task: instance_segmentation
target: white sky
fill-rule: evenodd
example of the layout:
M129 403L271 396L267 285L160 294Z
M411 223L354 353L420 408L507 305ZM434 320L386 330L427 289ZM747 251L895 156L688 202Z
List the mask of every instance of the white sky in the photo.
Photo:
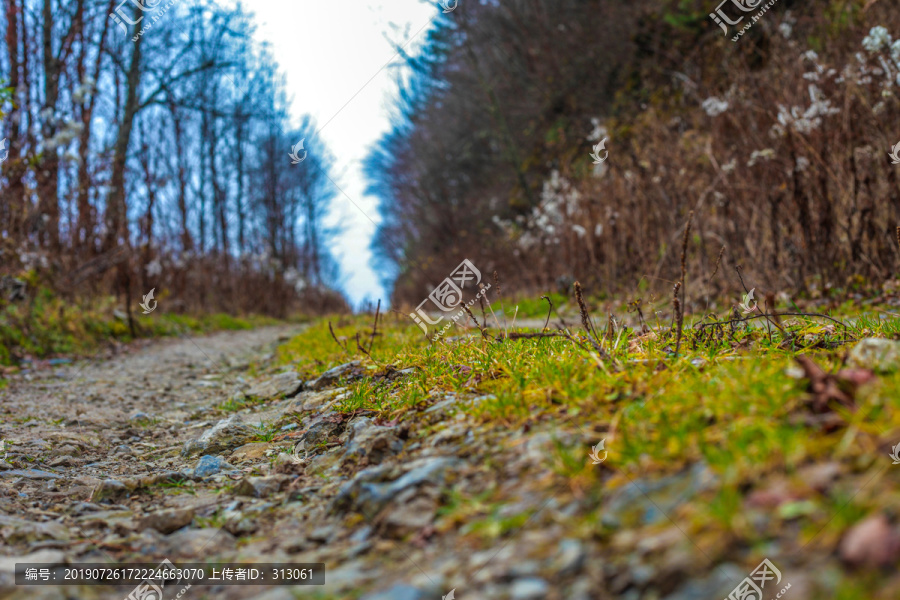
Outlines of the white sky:
M320 136L335 158L335 180L346 193L337 195L330 221L342 228L333 251L340 264L346 293L356 307L363 298L388 300L377 273L373 270L370 243L379 218L376 197L363 195L366 183L362 173L362 162L374 142L389 129L389 111L396 94L397 67L382 68L396 55L392 41L402 44L415 35L408 48L416 49L423 40L429 25L441 12L437 5L419 0L245 0L244 6L256 14L257 42L268 42L286 80L295 126L306 112L313 116L322 130ZM308 141L304 148L311 154L315 153L315 146Z

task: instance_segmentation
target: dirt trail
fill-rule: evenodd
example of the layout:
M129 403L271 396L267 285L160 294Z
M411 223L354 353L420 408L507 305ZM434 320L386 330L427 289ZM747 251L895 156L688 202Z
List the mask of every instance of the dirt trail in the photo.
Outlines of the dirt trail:
M460 600L487 598L586 600L619 595L596 592L612 580L620 592L637 586L653 588L668 600L680 600L731 589L722 569L701 580L688 572L699 557L688 539L664 516L709 486L711 475L703 464L653 483L637 479L631 485L604 465L596 467L610 486L604 528L636 521L653 527L665 556L651 562L628 551L610 558L592 532L600 525L584 521L598 503L559 473L555 458L559 443L578 453L603 437L604 423L587 432L564 417L543 419L522 431L477 422L470 415L484 397L434 393L417 413L407 413L402 421L382 422L372 412L346 415L334 409L351 392L336 385L373 372L354 362L340 366L314 380L301 381L295 372L271 364L275 346L301 329L280 327L147 343L106 358L16 375L0 394L0 436L7 441L6 460L0 460L0 599L123 599L135 586L13 586L11 572L15 562L85 563L90 562L208 562L325 563L326 586L193 586L179 598L286 600L293 598L391 600L439 599L453 589ZM181 587L166 587L163 600L175 598ZM414 369L389 373L390 378L412 376ZM676 590L687 579L694 579L683 595Z

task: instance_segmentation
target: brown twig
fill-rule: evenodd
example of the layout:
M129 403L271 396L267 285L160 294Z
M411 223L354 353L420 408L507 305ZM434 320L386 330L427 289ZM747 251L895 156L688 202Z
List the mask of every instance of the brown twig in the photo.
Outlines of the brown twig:
M722 258L726 249L726 246L722 246L718 255L717 259L715 263L715 267L713 272L707 280L707 284L709 284L715 276L717 274L720 264Z
M680 265L681 267L681 275L680 284L675 287L675 306L677 313L677 320L678 334L676 346L676 357L679 352L683 326L684 311L686 307L686 261L687 251L692 222L694 215L693 209L689 214L685 227L682 240L682 249ZM680 301L678 295L680 290L681 294Z
M462 304L463 308L473 321L478 328L481 333L483 338L490 338L489 334L487 334L486 329L479 324L476 318L472 312L469 308L467 304Z
M377 332L377 326L380 313L380 309L381 299L379 299L376 311L375 319L373 325L373 329L370 338L369 350L370 352L374 344L375 339Z
M345 344L341 344L336 335L333 329L331 321L328 322L329 330L334 340L348 355L352 355L348 349Z
M504 338L501 336L496 338L498 341L504 339L512 339L510 340L521 339L548 338L551 337L565 337L560 332L542 332L540 333L511 333L508 337Z
M576 301L579 307L581 317L583 326L588 336L592 336L597 337L590 319L589 311L583 296L583 290L580 282L576 281L573 285Z
M542 331L547 329L552 312L554 308L553 304L550 298L546 295L541 297L541 299L545 299L549 305L548 314L546 319L545 324L542 329Z
M478 296L479 302L481 309L484 323L486 324L487 322L485 304L485 300L486 294L482 294ZM483 290L483 284L479 284L481 287Z
M360 334L361 333L357 332L355 337L357 346L358 349L380 367L383 367L370 353L366 348L364 348L360 341Z
M676 328L677 335L676 336L676 343L675 356L679 356L682 333L683 321L683 316L681 304L679 297L679 291L681 287L681 282L676 282L673 291L673 306L675 314Z
M737 324L746 322L750 320L762 318L768 318L769 315L762 313L761 314L753 315L746 317L736 318L726 321L715 321L711 323L700 324L698 328L702 329L708 327ZM780 313L780 316L793 317L823 318L834 322L841 326L845 329L845 334L849 334L849 328L845 323L828 315L816 313Z

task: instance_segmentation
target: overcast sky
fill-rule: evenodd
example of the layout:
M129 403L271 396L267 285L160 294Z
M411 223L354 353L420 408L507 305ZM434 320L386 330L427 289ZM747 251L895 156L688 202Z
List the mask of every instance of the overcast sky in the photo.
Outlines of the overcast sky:
M332 220L343 228L333 251L339 261L344 279L344 289L355 306L364 298L388 300L377 273L373 269L369 245L379 218L376 198L364 195L366 183L362 173L362 162L374 142L389 129L389 111L397 91L398 62L392 42L403 44L412 38L409 48L415 49L422 41L431 23L441 12L436 2L430 4L419 0L248 0L243 4L256 14L257 42L268 42L286 80L288 92L292 97L294 125L298 124L302 113L313 115L322 130L320 136L336 159L336 181L347 195L339 193L335 201ZM307 141L304 148L311 154L316 148Z

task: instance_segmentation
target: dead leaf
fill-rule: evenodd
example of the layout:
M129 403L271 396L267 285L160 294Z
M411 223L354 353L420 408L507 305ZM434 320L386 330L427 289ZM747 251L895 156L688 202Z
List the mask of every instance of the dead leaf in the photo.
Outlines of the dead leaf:
M799 355L794 358L804 371L804 378L808 380L807 390L812 394L807 403L814 413L821 414L831 412L835 409L829 403L836 401L851 411L855 411L854 397L858 388L874 379L874 374L870 371L862 369L844 369L835 374L827 373L806 355Z
M840 555L842 560L849 564L857 566L889 566L895 564L900 556L900 535L883 514L876 514L861 521L848 530L840 544Z

